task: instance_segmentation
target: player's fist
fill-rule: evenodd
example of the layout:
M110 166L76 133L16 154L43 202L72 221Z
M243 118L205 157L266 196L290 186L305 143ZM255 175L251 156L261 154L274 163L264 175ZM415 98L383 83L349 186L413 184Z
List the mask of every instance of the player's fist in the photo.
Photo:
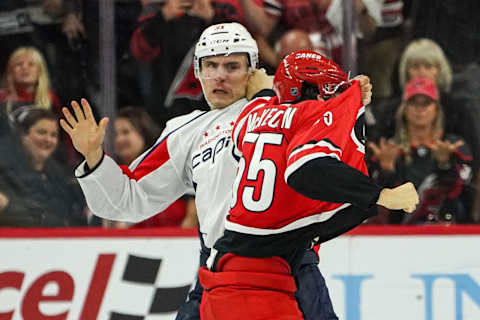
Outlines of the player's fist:
M385 207L392 210L403 210L409 213L413 212L419 202L418 194L414 186L410 181L393 189L387 188L382 189L382 190L377 201L377 204Z
M370 104L372 95L372 83L371 85L369 76L361 75L357 77L354 79L358 80L360 86L362 97L362 104L366 106Z

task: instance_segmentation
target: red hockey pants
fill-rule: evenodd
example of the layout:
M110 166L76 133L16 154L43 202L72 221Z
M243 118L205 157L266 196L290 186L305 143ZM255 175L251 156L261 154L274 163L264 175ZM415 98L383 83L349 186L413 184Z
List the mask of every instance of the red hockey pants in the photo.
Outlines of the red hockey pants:
M199 270L199 279L204 289L200 310L202 320L270 320L274 319L283 320L299 320L303 318L294 295L296 287L294 278L291 274L290 267L286 261L278 257L268 258L251 258L238 256L230 253L220 258L217 265L217 271L213 272L204 267Z

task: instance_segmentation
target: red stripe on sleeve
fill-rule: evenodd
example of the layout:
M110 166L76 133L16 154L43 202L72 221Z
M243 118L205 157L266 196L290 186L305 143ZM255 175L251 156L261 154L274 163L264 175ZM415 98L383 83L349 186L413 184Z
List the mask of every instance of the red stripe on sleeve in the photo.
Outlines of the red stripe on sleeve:
M317 157L332 157L338 160L340 160L342 156L342 154L338 151L333 151L326 147L316 146L311 148L298 152L293 156L289 158L287 162L287 166L289 166L302 158L307 156L314 155ZM323 155L319 154L321 153L325 154Z
M121 168L122 172L130 178L133 179L135 179L134 174L129 170L128 166L122 165L118 166Z
M161 166L170 159L170 157L167 146L167 138L151 150L140 163L133 172L132 175L126 173L129 177L134 179L138 181L146 175L154 171Z

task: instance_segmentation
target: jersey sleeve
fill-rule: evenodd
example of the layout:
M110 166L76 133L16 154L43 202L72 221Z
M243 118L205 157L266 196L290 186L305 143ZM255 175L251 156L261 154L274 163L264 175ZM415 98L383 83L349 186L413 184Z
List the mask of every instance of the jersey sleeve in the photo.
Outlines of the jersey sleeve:
M326 103L316 102L311 102L300 106L299 111L301 116L297 129L294 133L287 151L288 160L285 181L298 192L312 199L337 203L350 203L362 209L367 209L374 205L381 189L370 178L356 167L352 165L359 156L352 156L352 148L357 149L358 145L353 142L356 126L359 122L357 118L363 108L361 104L359 88L354 86L338 97Z
M91 173L85 173L84 162L76 169L76 175L85 196L88 206L94 214L103 218L121 221L138 222L150 217L163 210L184 194L192 191L190 160L188 162L190 137L185 136L185 132L188 132L188 124L203 113L193 113L168 123L166 128L154 146L141 155L127 168L120 167L110 156L106 155L100 164Z
M287 184L299 193L312 199L336 203L350 203L355 206L365 210L373 206L378 199L381 188L369 177L358 170L349 166L343 162L330 158L316 158L304 164L288 177Z
M341 162L345 147L351 138L351 134L357 119L358 110L361 108L361 95L359 86L356 81L350 88L341 95L326 102L314 101L306 101L298 105L298 115L294 124L293 129L289 135L289 140L286 154L287 160L287 168L285 174L285 180L287 181L290 174L309 161L318 158L333 158Z

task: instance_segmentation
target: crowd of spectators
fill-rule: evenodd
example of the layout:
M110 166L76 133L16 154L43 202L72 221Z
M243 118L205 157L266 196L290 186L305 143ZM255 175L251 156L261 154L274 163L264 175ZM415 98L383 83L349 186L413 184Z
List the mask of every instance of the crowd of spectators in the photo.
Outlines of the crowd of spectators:
M422 201L413 215L381 213L368 224L480 223L480 111L480 87L478 79L480 72L480 41L476 16L480 11L480 4L474 1L421 0L114 0L115 55L117 115L113 122L114 157L125 167L152 146L168 119L198 109L209 109L193 70L193 48L202 30L211 24L232 21L244 24L256 38L260 51L261 66L273 71L285 55L294 50L316 50L342 65L344 36L344 5L353 5L358 71L371 77L374 97L366 115L368 146L366 158L372 177L381 185L390 187L413 180ZM100 220L90 215L71 169L81 161L67 136L57 128L62 106L68 106L70 100L86 97L99 106L99 79L100 21L98 0L1 0L0 5L0 140L0 227L24 227L97 226L121 228L137 228L167 226L197 227L194 197L187 194L163 212L137 225Z

